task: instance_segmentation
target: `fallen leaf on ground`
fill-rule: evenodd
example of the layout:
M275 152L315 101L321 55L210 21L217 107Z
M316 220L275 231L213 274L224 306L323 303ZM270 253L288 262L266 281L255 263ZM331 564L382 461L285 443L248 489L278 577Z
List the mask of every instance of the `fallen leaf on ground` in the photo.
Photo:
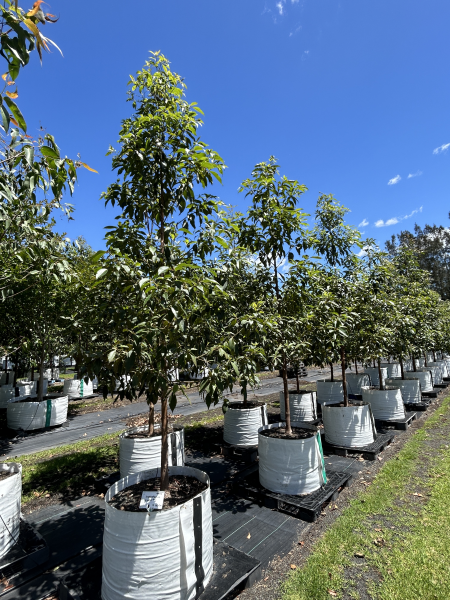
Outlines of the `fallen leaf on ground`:
M329 594L332 596L336 597L338 595L337 592L331 589L326 590L328 591L328 595Z
M420 493L413 493L413 496L423 497L424 496Z
M294 570L298 567L296 565L292 564L291 563L290 567L293 571Z
M249 532L247 536L247 539L250 539L251 537L251 533Z
M377 538L374 542L374 544L378 547L380 547L384 546L385 542L386 541L382 538Z
M298 541L299 545L304 546L304 541L299 541L299 543Z
M357 552L353 555L356 557L360 558L364 558L366 556L363 553Z

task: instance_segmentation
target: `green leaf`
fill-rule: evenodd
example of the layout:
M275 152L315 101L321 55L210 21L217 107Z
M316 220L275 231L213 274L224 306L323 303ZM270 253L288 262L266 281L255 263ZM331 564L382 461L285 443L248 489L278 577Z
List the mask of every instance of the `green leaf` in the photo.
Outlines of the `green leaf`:
M108 269L107 268L103 268L98 271L97 271L96 275L96 279L100 279L102 277L107 273Z
M158 275L160 275L168 271L169 269L169 267L167 266L163 266L158 269Z
M91 262L93 263L97 263L100 259L105 253L105 251L97 251L91 258Z
M2 121L3 129L4 129L7 134L8 132L10 123L10 119L9 114L6 108L2 105L0 108L0 110Z
M16 104L9 97L5 96L4 99L14 117L18 123L21 129L26 133L27 129L27 126L24 118L20 110Z
M51 158L58 158L60 157L58 152L48 146L42 146L40 149L41 153L45 156Z

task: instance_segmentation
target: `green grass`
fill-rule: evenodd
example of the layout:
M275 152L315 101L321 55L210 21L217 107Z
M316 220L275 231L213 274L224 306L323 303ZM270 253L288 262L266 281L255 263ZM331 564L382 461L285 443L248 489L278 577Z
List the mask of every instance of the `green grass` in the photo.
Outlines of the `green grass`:
M292 574L283 587L283 600L323 600L333 598L371 598L383 600L412 600L429 599L448 600L450 596L450 452L438 427L443 414L447 415L450 403L449 395L435 414L431 416L407 443L397 457L386 463L368 490L357 497L318 542L303 568ZM428 445L427 439L440 439L442 443L439 450ZM364 558L354 558L358 553Z

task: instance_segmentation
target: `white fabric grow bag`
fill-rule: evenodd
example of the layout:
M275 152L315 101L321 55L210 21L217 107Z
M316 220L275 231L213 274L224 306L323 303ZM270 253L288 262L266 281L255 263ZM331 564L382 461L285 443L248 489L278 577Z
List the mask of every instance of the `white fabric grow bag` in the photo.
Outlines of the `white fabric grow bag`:
M289 400L291 421L313 421L317 419L317 408L316 393L314 392L301 391L300 393L296 392L289 392ZM285 401L284 392L280 390L280 415L282 420L285 421Z
M447 366L446 362L442 360L437 360L439 361L429 363L429 366L434 366L438 368L440 372L441 379L441 383L443 382L443 378L448 376L448 373Z
M322 406L322 417L326 441L337 446L341 446L349 448L365 446L371 444L375 441L377 434L370 404L367 402L359 404L354 404L347 406L328 405L326 404Z
M119 440L120 470L120 476L121 478L154 468L160 468L161 464L161 436L156 436L149 438L130 438L127 434L148 431L148 426L143 426L130 429L120 435ZM184 428L175 426L173 431L168 436L168 462L169 466L184 466ZM160 429L160 426L155 426L155 430Z
M403 361L403 368L404 372L407 371L412 371L413 369L413 364L411 359L406 359L404 360Z
M378 367L366 367L365 371L369 376L370 377L371 385L375 386L379 386L380 385L379 378L379 374ZM387 370L386 368L382 367L381 370L383 385L388 375Z
M68 396L60 395L50 395L40 402L35 399L23 402L13 402L8 404L7 409L7 424L9 428L17 430L29 430L38 429L61 424L67 420L68 404Z
M315 432L312 437L305 439L287 439L267 437L260 433L265 430L285 427L286 423L278 423L264 426L260 428L258 449L259 459L259 479L262 486L274 492L292 495L308 494L320 488L326 481L326 476L320 434L315 427L307 425L303 422L291 422L291 426L310 429Z
M18 463L7 463L9 464L0 463L0 470L13 469L14 475L0 481L0 514L2 518L0 520L0 558L4 556L15 543L18 540L20 529L21 497L22 487L22 466Z
M349 373L346 374L347 388L347 392L354 395L361 394L361 390L362 386L370 386L370 379L368 373Z
M425 367L425 359L426 358L422 357L418 359L417 359L419 367Z
M419 378L416 377L415 379L409 378L403 380L398 378L394 379L394 378L386 380L386 385L400 389L402 394L403 402L408 404L413 403L420 403L422 400ZM406 372L405 375L406 378Z
M433 385L431 372L426 369L419 368L416 372L409 372L405 373L405 379L418 379L420 383L421 392L428 392L433 391Z
M401 391L397 388L388 387L384 390L363 388L362 391L363 400L370 403L373 415L374 415L375 419L386 420L397 420L405 418L405 411Z
M237 405L242 406L242 402L234 402L229 404L224 416L224 430L223 437L224 441L232 445L239 446L258 446L258 429L268 423L266 403L259 406L245 409L241 408L231 408Z
M442 382L442 380L441 373L439 368L435 366L429 366L425 367L421 367L418 371L422 371L423 372L428 371L431 375L432 381L432 385L438 384Z
M189 467L169 467L169 475L185 475L192 476L207 484L208 488L184 504L166 511L140 512L121 511L109 505L108 501L121 490L141 481L159 477L160 469L145 471L122 479L111 487L105 496L105 518L103 544L102 600L194 600L200 586L206 587L211 577L213 568L213 537L210 486L207 474Z
M64 382L63 393L69 397L69 399L82 398L93 394L93 383L90 379L87 384L83 379L66 379Z
M392 362L394 363L381 363L381 367L387 369L387 376L391 378L396 377L401 377L401 368L399 363Z
M317 383L317 401L320 405L326 402L331 403L341 402L344 400L343 389L343 381L318 380Z
M16 391L12 384L4 385L0 386L0 408L7 408L9 402L15 402L16 396Z

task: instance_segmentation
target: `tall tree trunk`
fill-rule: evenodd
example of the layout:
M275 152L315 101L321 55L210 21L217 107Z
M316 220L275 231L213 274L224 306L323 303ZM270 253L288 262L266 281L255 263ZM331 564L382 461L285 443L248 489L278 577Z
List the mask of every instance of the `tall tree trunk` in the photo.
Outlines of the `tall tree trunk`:
M426 368L428 366L427 361L427 354L428 353L424 352L424 363Z
M160 490L164 491L168 490L169 484L168 459L168 397L162 399L161 416L161 485Z
M291 424L290 405L289 391L287 376L287 364L286 357L287 356L283 355L283 386L285 401L285 410L286 432L287 436L292 434Z
M357 375L358 373L358 367L357 360L355 357L355 371Z
M15 364L14 373L13 386L16 386L18 377L19 363L19 357L18 353L16 353L15 358Z
M415 373L417 370L414 353L410 356L412 356L412 360L413 370Z
M401 354L399 357L399 359L401 370L401 377L403 381L405 379L404 372L404 368L402 356Z
M345 372L346 370L345 351L344 347L341 347L340 354L341 352L341 368L342 372L343 388L344 401L344 405L346 408L349 404L347 390L346 374Z
M244 406L247 407L248 401L247 382L247 380L245 379L242 387L243 397L244 398L243 403Z
M148 435L149 437L153 436L154 432L154 419L155 415L154 408L154 403L150 401L149 404L148 426Z
M436 362L436 354L434 349L432 350L433 354L434 362Z
M300 393L299 375L299 370L297 367L295 373L296 377L297 393Z
M375 359L373 359L373 368L377 367L376 366Z
M384 385L382 377L381 362L380 358L378 358L378 363L379 381L379 388L380 390L384 390Z
M334 375L333 364L332 362L328 363L330 364L331 377L331 381L334 381Z

